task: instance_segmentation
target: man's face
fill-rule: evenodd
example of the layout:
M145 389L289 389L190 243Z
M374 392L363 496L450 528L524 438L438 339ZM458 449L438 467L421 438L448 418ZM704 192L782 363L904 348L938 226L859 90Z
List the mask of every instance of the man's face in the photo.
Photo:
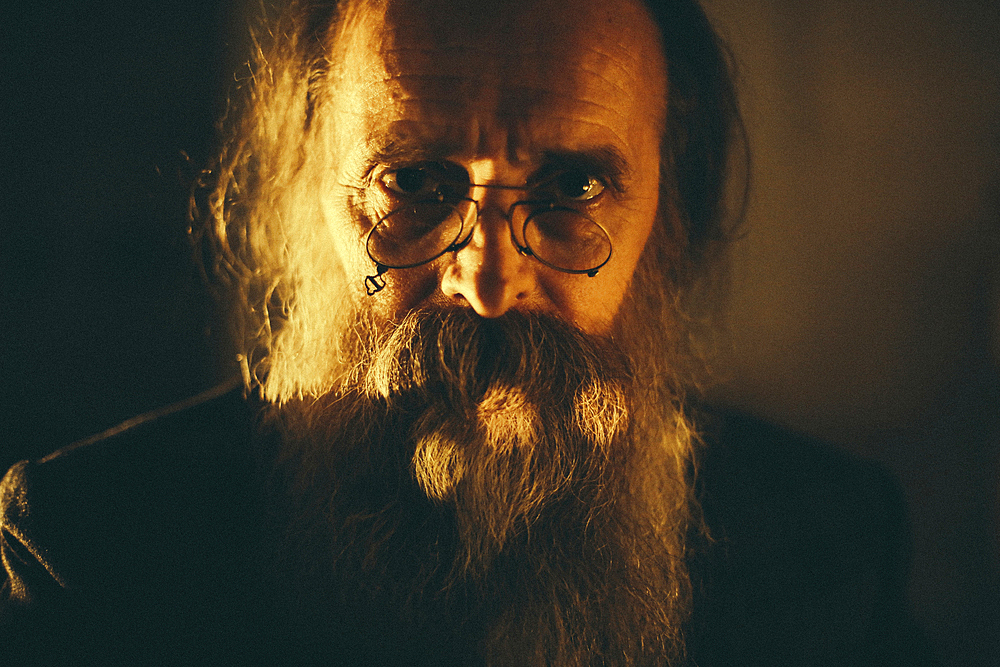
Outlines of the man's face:
M417 307L470 307L483 317L497 317L512 309L550 314L591 333L606 333L616 315L657 215L660 138L667 81L656 29L643 7L632 0L585 0L568 5L554 0L501 3L502 7L451 0L399 0L377 8L365 7L349 22L339 43L344 66L333 75L332 152L341 156L336 178L349 194L331 198L330 206L350 209L350 214L330 212L343 261L359 283L374 271L365 249L366 235L380 218L421 192L431 193L440 174L457 174L469 184L527 186L522 190L470 187L465 196L479 201L479 218L468 245L420 267L388 271L385 289L371 297L374 310L395 321ZM506 215L512 203L541 196L558 197L598 222L608 232L613 248L610 260L594 277L561 272L517 251Z
M410 624L428 647L447 647L449 664L475 653L502 664L583 664L595 661L594 647L606 647L607 663L664 664L680 651L689 584L683 560L689 518L687 467L692 443L670 381L677 332L659 312L636 322L631 308L615 321L658 215L660 141L667 84L657 30L637 0L371 0L348 10L332 48L329 87L316 107L314 135L324 148L305 154L320 171L302 170L330 185L319 189L337 252L357 290L375 271L365 240L391 211L422 209L438 195L478 200L479 216L468 242L424 264L385 272L385 287L356 307L321 278L299 273L310 298L297 300L269 368L275 396L291 396L277 414L283 438L279 480L289 479L291 535L287 549L308 573L335 553L326 588L307 578L300 584L326 608L333 591L374 628ZM594 277L558 271L517 251L507 214L516 202L542 199L584 214L607 231L613 255ZM636 295L671 306L664 285L651 286L646 254ZM399 227L418 243L431 234L415 214ZM314 376L326 359L338 371L326 386ZM340 339L329 317L339 307L349 315ZM614 324L623 334L615 340L606 335ZM312 242L313 226L299 230Z

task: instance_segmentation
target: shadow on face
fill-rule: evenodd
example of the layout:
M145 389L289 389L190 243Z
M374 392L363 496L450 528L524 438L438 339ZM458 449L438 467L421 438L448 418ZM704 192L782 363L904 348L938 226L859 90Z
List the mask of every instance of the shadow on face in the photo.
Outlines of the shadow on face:
M403 234L408 243L421 244L429 230L440 230L441 217L392 215L427 201L473 200L441 242L416 259L426 263L384 271L385 288L371 297L371 307L393 321L417 307L461 305L491 319L514 309L551 314L593 334L607 331L617 313L657 215L661 134L666 84L658 33L644 7L630 0L578 2L570 12L558 2L462 3L443 0L432 2L391 2L384 9L362 8L346 23L336 47L341 65L330 77L335 91L329 108L334 144L339 155L338 182L351 185L342 197L332 198L327 217L333 224L341 257L360 282L375 270L367 242L370 232ZM526 226L525 220L546 207L564 209L597 224L610 240L611 256L594 276L558 270L586 239L564 226ZM546 262L536 247L560 246L559 262Z

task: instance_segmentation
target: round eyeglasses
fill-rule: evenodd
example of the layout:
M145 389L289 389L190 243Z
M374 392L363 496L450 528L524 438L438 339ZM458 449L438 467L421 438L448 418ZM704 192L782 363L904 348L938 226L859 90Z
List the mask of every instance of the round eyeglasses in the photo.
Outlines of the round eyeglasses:
M367 295L373 295L385 287L384 273L389 270L413 268L430 262L449 252L457 252L469 243L479 215L479 201L470 198L450 199L438 192L437 197L404 205L391 211L380 219L369 232L366 243L367 253L376 266L376 273L365 278ZM550 201L516 201L506 213L513 245L522 255L532 257L546 266L565 273L595 276L611 257L612 245L607 231L598 223L581 211ZM525 189L516 186L469 184L470 188ZM515 229L520 229L523 244L518 240Z

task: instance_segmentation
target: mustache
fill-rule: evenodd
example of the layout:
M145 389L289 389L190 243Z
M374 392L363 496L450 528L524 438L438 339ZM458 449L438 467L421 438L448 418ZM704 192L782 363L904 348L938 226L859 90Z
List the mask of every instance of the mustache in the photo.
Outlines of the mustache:
M628 360L611 339L585 334L570 324L543 314L512 311L499 318L485 319L468 309L413 311L380 335L374 336L369 357L364 365L359 389L368 396L392 400L409 394L415 401L444 400L457 409L472 409L490 392L497 387L520 387L530 403L564 405L588 382L628 383L632 376Z

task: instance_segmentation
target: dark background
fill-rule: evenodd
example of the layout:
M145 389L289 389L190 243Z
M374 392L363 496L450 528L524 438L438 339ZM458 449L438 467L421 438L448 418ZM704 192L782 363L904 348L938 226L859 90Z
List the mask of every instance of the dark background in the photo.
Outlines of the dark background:
M917 616L938 642L949 665L1000 665L1000 397L997 380L1000 341L1000 3L988 0L703 0L740 65L742 101L753 150L755 182L746 235L734 248L731 350L720 366L725 399L880 462L900 479L910 507L915 549L910 593Z
M3 139L2 274L0 421L2 466L24 456L36 456L161 403L202 389L212 376L206 328L212 321L186 236L185 206L188 182L207 159L215 118L223 107L225 39L222 3L218 0L159 3L150 1L123 3L102 0L91 2L32 3L6 16L3 28Z
M915 541L912 605L951 665L992 665L1000 654L997 606L1000 595L1000 402L997 383L1000 166L1000 8L992 0L843 0L822 2L706 0L741 67L741 87L754 156L755 188L745 237L735 246L729 346L717 366L724 400L828 440L885 466L898 477L910 503ZM223 370L212 351L218 336L210 301L190 257L185 216L187 183L209 154L213 128L242 58L226 45L241 40L245 18L232 19L237 0L122 3L98 0L25 5L6 15L0 34L3 122L0 144L4 196L0 211L0 466L45 453L211 384Z

